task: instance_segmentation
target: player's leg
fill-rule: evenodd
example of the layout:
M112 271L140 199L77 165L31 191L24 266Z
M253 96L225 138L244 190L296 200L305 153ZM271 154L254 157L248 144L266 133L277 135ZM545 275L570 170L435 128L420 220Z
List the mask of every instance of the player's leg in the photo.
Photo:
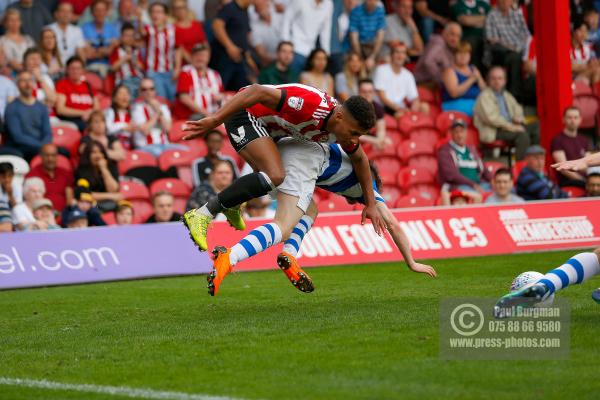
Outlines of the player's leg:
M297 225L293 229L288 239L284 243L283 252L295 258L296 258L300 250L301 244L305 236L312 227L318 214L318 210L315 202L312 199L305 215L303 215Z
M592 292L592 299L598 303L600 303L600 288L596 289ZM600 263L600 247L593 252L595 253Z
M554 293L567 287L573 284L579 284L587 280L600 273L600 249L596 249L595 252L588 252L576 254L559 267L552 270L545 274L544 277L533 285L517 292L508 294L503 297L497 302L497 306L501 309L508 308L515 306L532 306L537 303L544 300Z

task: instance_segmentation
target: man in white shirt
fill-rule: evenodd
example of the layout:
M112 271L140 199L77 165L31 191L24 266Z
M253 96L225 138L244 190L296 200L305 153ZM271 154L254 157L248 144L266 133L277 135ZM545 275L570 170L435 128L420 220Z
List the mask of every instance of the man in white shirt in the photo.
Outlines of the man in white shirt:
M54 14L56 21L48 26L55 32L62 63L64 66L70 57L77 55L85 61L85 49L87 45L80 27L71 24L73 13L73 8L72 4L65 2L61 2L58 6Z
M398 0L396 4L396 13L386 15L386 30L384 40L385 45L382 50L383 56L388 56L390 46L397 42L401 42L407 45L409 56L418 56L423 52L424 44L413 18L413 0Z
M295 56L291 68L299 71L303 70L308 56L312 50L316 47L317 38L319 38L320 46L326 53L330 54L331 36L331 29L333 10L333 5L331 0L306 0L304 1L296 1L289 3L285 9L282 25L282 40L292 42L294 46Z
M386 113L392 115L396 118L400 118L405 113L409 111L417 111L428 112L428 108L426 103L420 103L418 96L418 92L414 76L411 72L404 68L404 64L407 58L407 49L405 45L392 46L391 53L391 61L376 68L374 78L375 87L379 97L384 106Z
M264 66L271 64L276 59L277 49L281 36L280 32L282 19L282 14L278 14L275 10L275 7L271 0L255 0L254 5L249 8L251 30L250 37L250 43L256 52L259 58L260 64Z

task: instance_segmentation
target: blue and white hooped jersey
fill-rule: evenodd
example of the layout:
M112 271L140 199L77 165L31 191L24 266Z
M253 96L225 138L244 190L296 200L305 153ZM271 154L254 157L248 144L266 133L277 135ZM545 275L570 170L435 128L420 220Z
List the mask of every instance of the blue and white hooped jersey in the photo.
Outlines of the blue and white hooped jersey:
M357 177L353 169L352 163L348 155L344 152L339 144L330 144L325 148L327 153L321 175L317 179L316 185L321 188L330 192L364 203L364 199L363 192ZM373 186L376 201L385 202L384 198L377 191L375 182L373 179Z

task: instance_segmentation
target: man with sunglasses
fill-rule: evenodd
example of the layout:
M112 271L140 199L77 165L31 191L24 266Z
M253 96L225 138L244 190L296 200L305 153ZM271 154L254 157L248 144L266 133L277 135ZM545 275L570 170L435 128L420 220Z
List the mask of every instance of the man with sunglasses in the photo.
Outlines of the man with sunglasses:
M48 26L55 32L61 60L64 66L68 59L76 55L85 60L86 50L87 45L81 27L71 24L73 17L73 5L66 2L61 2L58 6L54 14L56 21Z

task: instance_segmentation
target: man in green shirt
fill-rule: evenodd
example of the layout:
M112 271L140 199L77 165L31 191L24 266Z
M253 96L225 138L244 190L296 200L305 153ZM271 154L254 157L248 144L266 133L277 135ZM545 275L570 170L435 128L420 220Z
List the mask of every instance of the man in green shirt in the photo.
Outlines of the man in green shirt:
M298 71L293 70L290 66L294 57L294 47L292 43L287 41L281 41L277 48L277 58L275 62L261 70L258 79L260 84L270 84L275 85L282 84L295 83L299 81L299 76Z
M487 14L490 10L490 6L485 0L458 0L452 7L452 12L453 16L462 27L463 31L463 39L469 42L472 47L472 59L474 64L481 69L481 61L483 57L484 35L484 30Z

